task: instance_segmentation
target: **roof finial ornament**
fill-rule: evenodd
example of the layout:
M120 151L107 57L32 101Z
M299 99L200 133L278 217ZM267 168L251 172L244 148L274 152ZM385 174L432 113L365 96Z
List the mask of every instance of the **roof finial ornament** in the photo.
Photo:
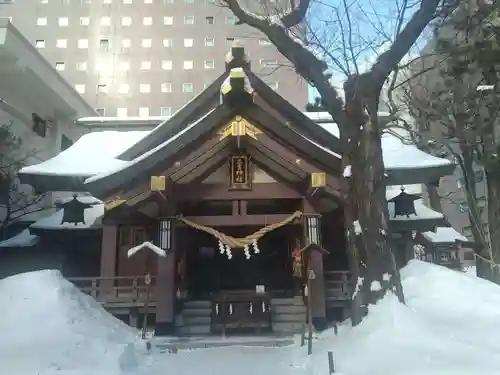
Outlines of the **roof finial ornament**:
M229 71L234 68L250 68L250 60L245 52L243 44L236 40L234 40L231 45L231 49L226 56L226 71Z

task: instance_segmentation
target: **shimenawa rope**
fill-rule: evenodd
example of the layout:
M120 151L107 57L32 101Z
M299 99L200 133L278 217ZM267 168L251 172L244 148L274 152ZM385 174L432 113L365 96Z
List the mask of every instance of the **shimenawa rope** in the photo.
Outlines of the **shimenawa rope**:
M242 248L256 242L266 234L285 225L302 216L302 212L297 211L280 222L268 225L245 237L241 238L236 238L225 234L213 228L195 223L181 216L177 216L176 218L192 228L203 231L210 234L231 248Z

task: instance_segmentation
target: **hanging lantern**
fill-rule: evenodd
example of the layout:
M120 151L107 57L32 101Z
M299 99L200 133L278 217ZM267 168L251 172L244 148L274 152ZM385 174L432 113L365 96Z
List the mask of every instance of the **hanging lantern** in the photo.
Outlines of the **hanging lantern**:
M161 219L159 223L159 247L165 250L170 250L172 242L172 220L168 219Z
M310 244L315 244L320 245L321 243L320 218L317 216L309 216L307 217L306 218L306 229L307 237L309 241Z
M405 215L409 218L410 215L417 215L416 212L414 202L417 200L422 198L421 195L413 194L408 194L404 192L405 188L401 186L401 193L388 201L394 203L394 217L401 215Z

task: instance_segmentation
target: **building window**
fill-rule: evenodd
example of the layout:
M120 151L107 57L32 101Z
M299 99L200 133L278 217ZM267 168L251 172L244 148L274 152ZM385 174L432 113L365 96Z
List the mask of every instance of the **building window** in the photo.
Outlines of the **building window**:
M150 84L140 84L140 92L143 93L150 93Z
M151 26L153 21L152 18L153 17L144 17L143 20L143 25L146 26Z
M195 40L191 38L188 38L184 39L184 47L190 48L188 47L193 47L194 41Z
M161 107L160 110L160 115L163 116L169 116L167 117L171 116L171 107Z
M230 15L226 16L226 24L230 25L234 25L236 24L237 18L233 15Z
M90 21L89 17L80 17L80 25L83 26L89 26L90 22Z
M149 61L142 61L140 67L141 70L150 70L151 68L151 62Z
M174 20L173 16L165 16L164 19L164 25L173 25L174 21Z
M63 134L61 138L61 151L63 151L67 149L73 145L73 141Z
M69 21L67 17L63 17L58 19L58 25L61 27L67 27L69 23Z
M147 107L140 107L139 110L139 116L142 117L148 117L149 115L149 108Z
M127 117L127 108L117 108L117 117L124 118L122 117Z
M194 16L184 16L184 24L187 25L194 25Z
M152 46L152 39L142 39L141 42L141 46L144 48L151 48Z
M101 26L110 26L111 22L111 18L109 17L102 17L101 20Z
M47 129L47 122L35 113L32 114L33 127L33 131L41 137L46 137Z
M173 42L171 38L167 38L169 39L163 39L163 46L166 47L171 47L173 46Z
M59 48L67 48L67 39L57 39L56 43L56 47Z
M87 69L87 62L85 61L81 61L83 62L77 62L76 65L76 70L81 71L86 71Z
M189 93L193 92L193 84L191 83L183 83L182 87L182 91L185 93Z
M122 42L122 47L125 48L130 48L131 46L131 40L129 39L123 39Z
M108 52L109 50L110 44L108 39L101 39L99 43L99 47L101 51Z
M215 64L214 61L215 60L205 60L204 63L204 68L207 69L213 69Z
M79 49L87 49L88 47L88 39L79 39L77 43Z
M183 68L186 70L192 70L193 68L193 61L191 60L187 61L184 61L183 64Z
M166 82L161 84L161 92L164 93L171 93L172 91L172 84L170 82Z
M215 21L214 17L212 16L209 16L205 17L205 24L210 25L214 25Z
M172 70L173 66L172 61L170 60L163 60L162 63L162 69L165 70Z
M267 46L272 44L271 43L268 39L267 39L259 39L259 45Z
M118 92L121 94L128 94L129 92L129 85L127 84L121 84L119 87Z
M463 228L462 232L464 235L465 236L469 238L472 237L472 227L470 226L466 226L464 227Z
M75 89L78 93L83 94L85 93L85 84L75 84Z
M45 17L41 17L37 19L37 26L46 26L47 24L47 18Z
M56 62L55 67L57 71L64 71L65 69L65 63L63 62Z
M97 93L106 93L108 92L108 88L106 84L98 84L97 87Z
M215 44L215 38L213 37L205 37L205 41L204 43L206 47L213 47Z
M120 61L119 64L119 70L122 71L128 71L130 68L130 63L127 61Z
M124 26L130 26L132 22L131 17L122 17L121 20L121 25Z
M97 112L98 116L102 116L101 117L105 116L105 108L96 108L95 111Z
M38 48L45 48L45 40L36 40L35 43L35 47Z
M271 59L260 59L260 65L264 66L265 67L273 67L277 66L278 63L277 60Z

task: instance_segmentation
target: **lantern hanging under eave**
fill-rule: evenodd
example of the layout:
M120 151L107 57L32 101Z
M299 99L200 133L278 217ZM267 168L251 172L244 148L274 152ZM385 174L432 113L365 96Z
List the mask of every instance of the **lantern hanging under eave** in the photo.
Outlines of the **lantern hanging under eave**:
M415 194L407 194L404 187L401 187L401 191L400 194L387 201L393 203L394 203L394 217L400 215L409 217L411 215L417 215L415 208L415 201L422 198L421 195Z
M166 250L170 250L172 243L172 220L170 219L162 219L159 221L158 240L158 244L161 249Z

